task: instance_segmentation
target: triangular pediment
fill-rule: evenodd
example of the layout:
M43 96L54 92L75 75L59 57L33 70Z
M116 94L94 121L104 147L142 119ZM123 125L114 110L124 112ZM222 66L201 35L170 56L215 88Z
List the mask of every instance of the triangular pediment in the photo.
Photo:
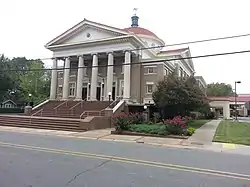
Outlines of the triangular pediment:
M92 41L96 41L104 39L112 38L120 36L127 35L128 33L120 29L105 25L87 20L86 19L84 20L65 32L54 39L48 43L46 45L47 48L51 46L57 45L70 44L85 42Z

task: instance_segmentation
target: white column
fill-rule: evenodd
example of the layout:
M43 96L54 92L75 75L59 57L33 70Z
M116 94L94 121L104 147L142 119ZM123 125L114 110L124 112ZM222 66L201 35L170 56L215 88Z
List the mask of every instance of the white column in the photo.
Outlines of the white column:
M230 111L229 102L225 104L224 103L223 110L223 115L224 119L229 119L230 117Z
M130 98L130 87L131 79L130 81L131 75L131 53L128 51L126 51L125 54L124 70L124 90L123 99L125 100L129 100Z
M63 97L61 98L65 99L68 99L69 93L69 78L70 68L69 70L70 66L70 59L68 56L65 61L65 63L64 68L65 66L64 73L63 88Z
M98 72L98 58L97 54L94 54L93 57L92 67L91 82L90 97L90 99L91 101L95 101L96 99L97 84Z
M79 56L78 67L77 83L77 87L76 98L78 100L82 100L82 91L83 81L84 65L84 61L83 56Z
M114 60L113 53L109 53L108 56L108 60L107 75L107 79L106 92L106 96L105 100L109 100L109 92L111 92L111 98L112 100L112 96L113 80L113 69L114 69L113 65L114 61L113 63Z
M55 57L53 60L52 70L51 81L50 95L50 99L52 100L56 99L57 82L57 60Z

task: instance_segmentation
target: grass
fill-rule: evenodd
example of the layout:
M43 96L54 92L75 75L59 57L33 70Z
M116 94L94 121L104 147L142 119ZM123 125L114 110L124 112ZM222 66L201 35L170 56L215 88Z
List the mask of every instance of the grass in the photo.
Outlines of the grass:
M250 145L250 123L242 122L235 122L227 120L224 120L223 122L222 120L217 128L213 141L219 142L232 143L239 144Z
M206 123L210 121L211 120L192 120L188 122L188 127L193 127L191 128L198 129L199 128Z

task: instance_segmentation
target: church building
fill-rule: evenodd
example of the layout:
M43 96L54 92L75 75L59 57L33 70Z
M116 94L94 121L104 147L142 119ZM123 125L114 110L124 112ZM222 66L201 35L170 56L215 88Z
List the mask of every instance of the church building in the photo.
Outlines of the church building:
M165 76L174 71L181 77L194 75L195 71L192 59L184 59L191 56L189 48L183 48L171 50L163 50L166 43L153 32L149 30L139 26L139 18L136 14L131 17L132 25L127 28L117 28L85 19L47 43L45 47L53 52L53 61L50 100L66 100L70 99L74 100L101 101L114 100L121 98L128 103L153 104L152 94L156 87L158 81L163 80ZM200 78L196 80L202 82L198 85L206 86L205 80ZM57 66L59 59L64 61L64 67Z

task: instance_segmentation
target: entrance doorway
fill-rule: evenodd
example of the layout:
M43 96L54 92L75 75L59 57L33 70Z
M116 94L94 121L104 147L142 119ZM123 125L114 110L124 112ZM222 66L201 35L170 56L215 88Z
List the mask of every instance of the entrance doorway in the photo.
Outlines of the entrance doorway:
M99 102L101 98L101 87L97 87L96 96L96 98Z
M82 90L82 100L88 99L87 98L87 87L83 87Z
M116 90L114 86L112 89L112 100L115 101L115 94Z

